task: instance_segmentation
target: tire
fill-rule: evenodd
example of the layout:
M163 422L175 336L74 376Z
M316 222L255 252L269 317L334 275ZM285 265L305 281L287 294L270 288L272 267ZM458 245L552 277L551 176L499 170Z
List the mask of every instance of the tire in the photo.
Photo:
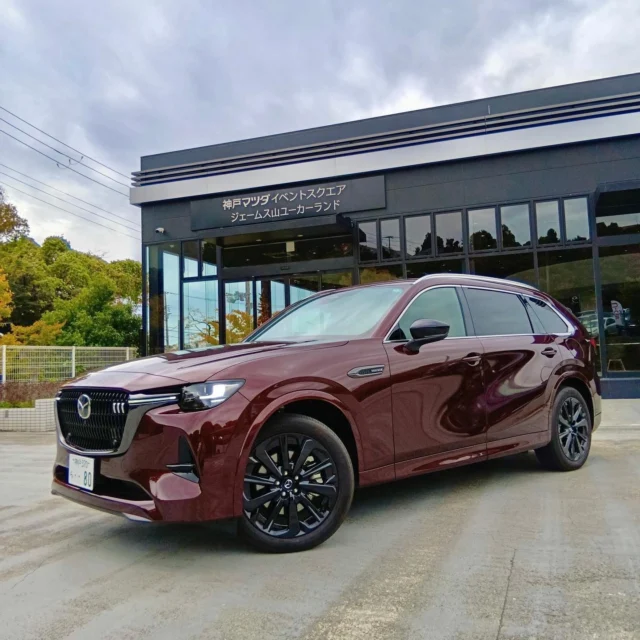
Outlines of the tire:
M238 523L239 533L247 542L263 551L277 553L304 551L319 545L333 535L343 522L350 508L354 491L354 473L350 457L343 443L334 432L321 422L308 416L282 413L260 433L253 446L245 472L245 481L243 487L243 513Z
M565 387L559 391L554 404L551 419L551 440L548 445L535 451L538 461L547 469L559 471L573 471L583 466L587 459L590 451L592 430L592 423L587 404L583 396L573 388Z

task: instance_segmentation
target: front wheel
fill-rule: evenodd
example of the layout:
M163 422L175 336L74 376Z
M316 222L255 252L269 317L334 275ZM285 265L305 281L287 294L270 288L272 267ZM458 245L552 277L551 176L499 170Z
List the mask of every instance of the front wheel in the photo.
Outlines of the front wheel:
M585 400L579 392L572 388L562 388L558 394L555 401L552 414L552 437L550 443L544 447L536 450L536 456L542 465L552 470L569 471L580 468L586 461L590 451L592 430L591 417Z
M239 522L239 533L251 544L264 551L273 552L290 552L306 550L323 543L340 527L350 508L354 489L354 475L351 460L344 445L334 432L321 422L307 416L292 414L281 414L258 437L251 452L245 473L243 496L243 515Z

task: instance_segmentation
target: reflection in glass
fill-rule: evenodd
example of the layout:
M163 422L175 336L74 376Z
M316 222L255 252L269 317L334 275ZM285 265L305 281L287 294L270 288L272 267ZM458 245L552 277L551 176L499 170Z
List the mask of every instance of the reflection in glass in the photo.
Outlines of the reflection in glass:
M421 215L419 216L412 216L404 218L405 226L405 244L407 257L422 256L429 256L432 252L431 215Z
M342 272L322 273L321 276L321 290L326 290L337 289L352 286L353 282L353 274L351 270Z
M576 241L585 241L590 238L588 216L588 202L586 197L564 199L565 228L566 232L566 240L571 242Z
M558 244L561 240L560 227L559 204L556 200L547 202L538 202L535 204L536 212L536 220L538 237L537 241L539 245L546 244Z
M640 212L615 215L600 216L596 217L597 236L603 236L630 234L635 234L640 233Z
M449 259L447 260L434 260L426 262L415 262L407 263L407 278L410 279L418 278L424 275L442 273L464 273L464 262L459 259Z
M180 297L180 244L176 242L149 246L147 255L149 307L148 312L148 353L153 354L179 349Z
M377 236L376 221L371 221L369 222L363 222L358 224L359 257L360 262L378 260L377 247Z
M462 219L462 215L459 211L436 215L436 236L437 250L438 254L455 253L461 252L463 248Z
M520 204L501 207L502 244L504 248L531 246L531 241L529 215L529 204Z
M188 278L196 278L199 274L199 241L186 241L182 243L183 259L183 277Z
M313 274L307 275L303 274L301 275L297 275L290 278L290 303L293 304L310 296L319 291L319 278L317 274Z
M402 265L390 265L382 267L369 267L361 268L359 275L361 284L400 279L403 277Z
M476 275L509 279L530 284L536 285L533 255L532 253L518 253L514 254L503 254L491 256L473 257L470 262L471 272Z
M202 258L203 268L202 275L205 276L213 276L217 275L216 239L208 239L202 241Z
M468 210L469 230L469 238L471 250L477 251L497 248L496 217L494 208L484 208L486 209Z
M599 254L604 333L607 349L607 371L640 371L640 245L636 244L608 247L600 247Z
M312 238L301 240L295 240L294 245L294 252L287 252L287 259L291 262L307 260L311 260L335 258L348 257L353 255L353 241L351 235L350 235L323 238Z
M278 279L267 279L256 281L257 314L257 326L260 326L285 308L285 301L286 283Z
M539 286L541 290L551 295L563 305L572 311L585 327L593 338L599 339L597 310L596 303L594 275L594 268L591 248L551 251L538 251ZM599 366L600 351L598 347L597 354Z
M380 221L381 229L381 241L382 259L396 259L401 257L400 242L400 222L398 218L392 219L384 219Z
M226 344L232 344L241 342L254 329L253 314L253 307L252 284L251 280L244 282L225 282L226 328Z
M209 280L197 282L184 282L183 287L183 296L184 318L183 324L184 340L184 349L190 349L220 344L218 290L218 280Z

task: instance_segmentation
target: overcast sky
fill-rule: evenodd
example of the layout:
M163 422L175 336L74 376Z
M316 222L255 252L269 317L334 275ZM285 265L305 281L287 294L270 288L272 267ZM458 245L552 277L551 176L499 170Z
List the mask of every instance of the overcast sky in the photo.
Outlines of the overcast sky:
M139 168L139 156L524 90L640 71L639 0L422 0L247 1L175 0L58 0L0 0L0 105L62 141L126 175ZM129 199L77 175L0 133L0 163L105 209L108 222L10 179L4 173L71 200L0 165L0 184L31 225L32 235L40 242L48 235L65 235L74 248L99 253L110 259L141 256L137 239L140 210L127 204ZM17 188L130 235L117 234L46 205L18 192ZM73 152L0 110L0 117L79 160ZM0 128L59 160L63 165L66 159L1 121ZM74 162L72 167L124 193L128 189ZM83 162L125 184L128 180L84 158ZM114 224L129 219L130 230Z

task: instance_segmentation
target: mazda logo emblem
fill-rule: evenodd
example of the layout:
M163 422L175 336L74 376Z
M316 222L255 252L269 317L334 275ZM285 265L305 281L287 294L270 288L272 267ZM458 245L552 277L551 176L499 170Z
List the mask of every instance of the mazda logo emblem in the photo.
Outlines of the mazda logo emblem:
M91 399L87 394L82 394L77 401L77 410L78 414L82 419L86 420L90 417L91 413Z

